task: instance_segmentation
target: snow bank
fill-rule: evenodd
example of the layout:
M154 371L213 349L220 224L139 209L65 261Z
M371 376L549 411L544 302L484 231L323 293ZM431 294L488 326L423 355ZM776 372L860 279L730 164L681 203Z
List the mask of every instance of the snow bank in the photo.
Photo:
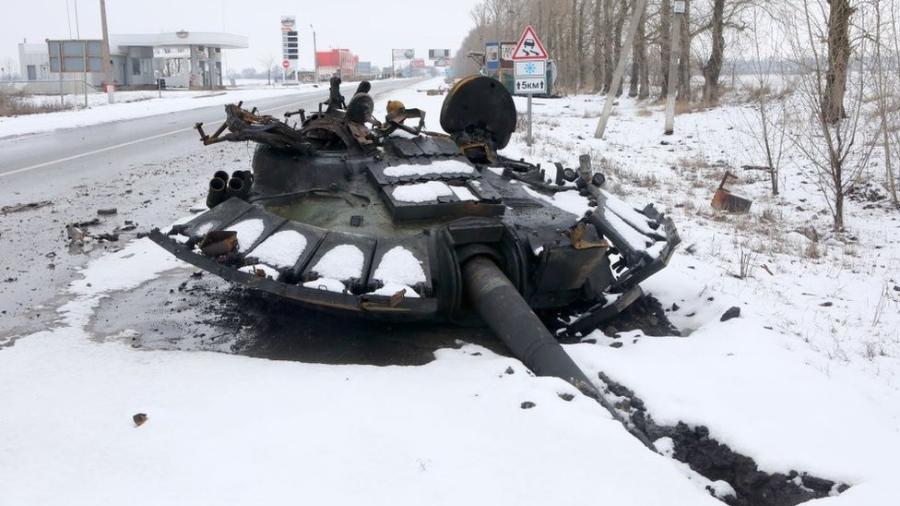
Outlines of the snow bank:
M385 253L382 257L372 276L374 280L384 283L383 287L371 293L378 295L390 296L405 288L407 297L419 297L419 295L411 286L428 281L422 266L422 262L409 250L401 246L396 246Z
M521 187L532 197L545 202L549 204L573 215L578 218L584 217L585 213L592 209L589 204L589 200L574 190L558 192L551 196L536 191L525 185Z
M584 344L567 346L567 350L592 378L601 370L615 381L625 385L644 401L655 421L662 425L674 425L681 421L693 426L706 425L710 430L710 436L741 454L752 457L763 471L787 473L793 469L835 481L853 484L873 481L886 488L893 479L882 483L896 468L900 451L900 426L875 398L850 386L847 382L815 367L809 352L795 349L788 338L767 330L757 321L745 317L723 323L708 324L685 338L655 338L626 333L619 341L625 346L617 349L606 346L611 340L596 332L589 337L598 338L598 345Z
M450 188L454 195L461 201L478 201L479 199L469 188L464 186L460 186L450 185Z
M403 177L448 174L473 174L474 168L466 163L458 160L436 160L427 165L413 165L409 164L387 167L384 171L384 175L392 177Z
M258 359L205 352L140 351L116 341L93 340L84 330L86 319L18 339L12 347L0 349L0 471L0 500L4 505L187 504L272 504L309 503L410 505L501 504L541 505L591 502L654 506L661 504L708 505L719 504L691 484L668 459L647 451L599 406L559 379L533 377L517 362L472 345L437 352L437 360L423 367L387 367L324 365ZM76 297L68 306L89 312L98 298L154 278L163 269L183 265L174 260L159 261L157 245L141 239L120 252L91 263L72 290ZM131 421L135 413L147 413L148 421L138 428ZM560 392L574 396L570 402L560 398ZM524 401L536 406L523 410Z
M453 192L447 184L439 181L429 181L427 182L404 185L395 187L392 194L395 199L402 202L411 202L416 203L437 201L439 197L454 195Z
M294 230L283 230L272 235L251 251L250 256L257 258L261 262L276 268L289 268L295 265L297 261L306 249L307 243L307 239L300 233Z
M363 253L357 246L347 244L336 246L324 254L311 270L326 278L331 278L344 281L354 278L361 278L365 259Z
M238 247L239 252L244 253L248 251L259 238L265 228L264 223L262 219L254 218L256 219L247 219L231 225L224 230L229 231L233 231L237 233Z

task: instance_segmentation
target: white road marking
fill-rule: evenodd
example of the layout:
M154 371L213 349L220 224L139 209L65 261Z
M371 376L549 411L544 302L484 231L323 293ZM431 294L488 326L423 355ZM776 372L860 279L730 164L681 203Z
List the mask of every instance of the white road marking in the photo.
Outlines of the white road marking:
M0 178L17 174L48 166L73 160L113 150L132 145L191 130L195 127L187 127L159 134L118 144L85 152L62 158L0 173ZM281 106L259 111L264 113L281 110L309 102L305 100L301 102L295 102L287 104Z

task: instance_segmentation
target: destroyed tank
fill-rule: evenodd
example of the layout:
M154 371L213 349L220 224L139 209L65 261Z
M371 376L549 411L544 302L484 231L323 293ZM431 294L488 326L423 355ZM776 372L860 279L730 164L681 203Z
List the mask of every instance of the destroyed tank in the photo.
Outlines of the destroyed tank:
M586 155L575 170L556 164L548 170L527 161L505 158L500 152L509 142L518 122L513 99L499 81L477 75L460 80L446 95L439 119L444 134L425 130L425 113L390 100L385 121L376 121L369 83L363 82L347 104L340 93L340 79L332 78L330 96L313 114L299 109L282 120L243 109L240 104L226 106L226 123L210 136L197 124L204 145L228 141L257 143L251 171L216 173L209 184L208 210L185 223L151 233L151 239L182 260L235 283L323 311L393 321L485 322L537 374L560 376L589 392L592 387L535 314L576 308L555 333L584 334L624 310L641 295L639 283L665 266L680 240L673 223L651 205L635 208L604 190L605 176L595 171Z

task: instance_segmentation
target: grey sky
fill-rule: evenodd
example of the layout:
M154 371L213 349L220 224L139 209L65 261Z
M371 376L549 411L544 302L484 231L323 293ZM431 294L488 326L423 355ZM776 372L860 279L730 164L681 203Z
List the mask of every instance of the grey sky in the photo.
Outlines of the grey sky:
M271 56L280 62L280 43L279 21L282 15L296 16L301 39L301 67L312 67L312 38L308 24L315 25L319 50L341 47L349 48L365 60L385 66L390 64L390 48L414 47L418 57L426 56L429 48L447 48L454 52L471 26L469 12L478 0L392 0L372 1L350 0L106 0L110 33L155 33L163 31L224 31L248 36L250 49L228 51L226 57L227 68L264 67L261 61ZM17 44L26 38L30 42L41 42L47 38L68 38L67 0L4 0L0 20L0 66L6 67L10 59L17 60ZM81 38L100 38L99 0L69 0L72 37L75 33L74 5L77 1Z

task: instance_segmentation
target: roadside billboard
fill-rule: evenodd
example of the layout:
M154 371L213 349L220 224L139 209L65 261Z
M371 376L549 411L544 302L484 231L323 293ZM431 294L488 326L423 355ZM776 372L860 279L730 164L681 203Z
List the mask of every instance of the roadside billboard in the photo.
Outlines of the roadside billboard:
M51 40L47 40L50 65L50 72L55 73L90 72L102 72L101 41L80 39L74 40Z
M415 49L393 49L393 58L396 60L411 60L415 58Z

